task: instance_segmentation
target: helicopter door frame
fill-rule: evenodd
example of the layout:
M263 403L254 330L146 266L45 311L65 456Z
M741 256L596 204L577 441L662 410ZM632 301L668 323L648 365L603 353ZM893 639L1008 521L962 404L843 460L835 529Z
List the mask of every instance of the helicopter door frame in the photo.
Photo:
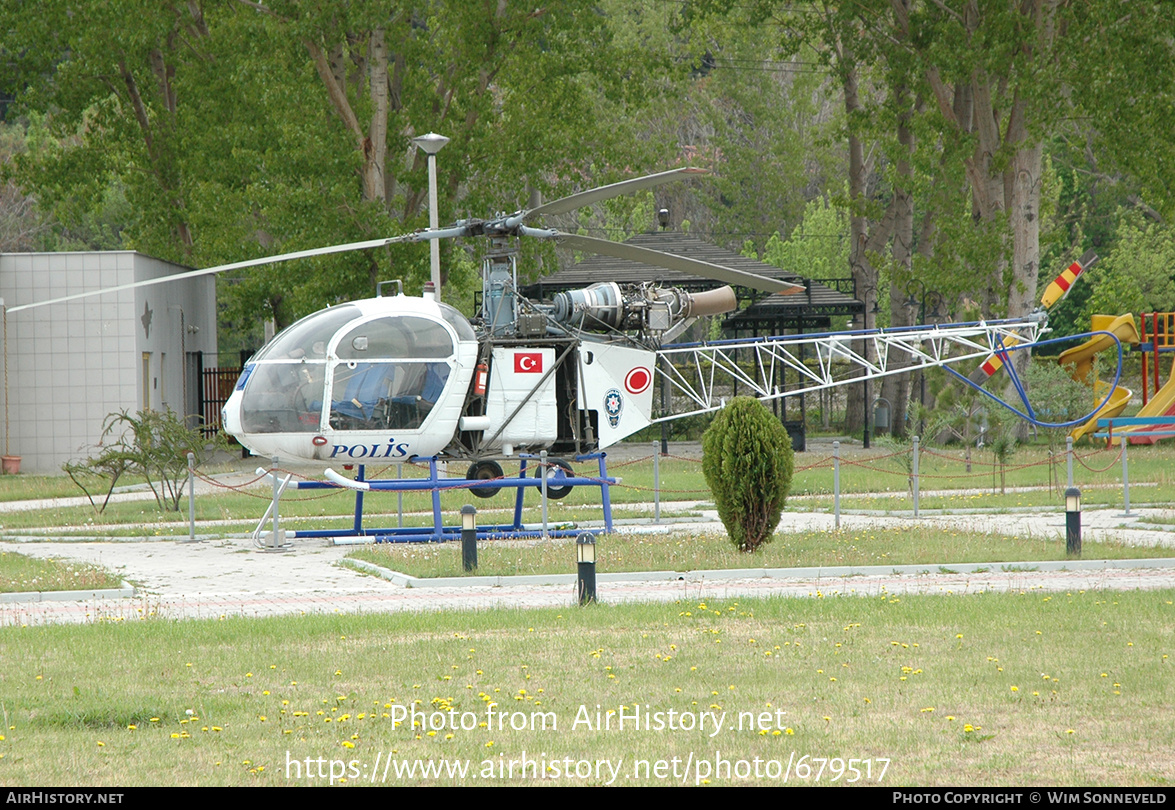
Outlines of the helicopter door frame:
M425 376L429 364L442 364L448 367L448 374L433 407L415 427L387 427L399 433L416 435L427 433L432 423L438 419L441 409L434 406L443 402L452 385L458 380L461 363L460 350L463 342L452 325L441 316L419 311L396 311L388 312L368 313L339 327L327 345L325 356L325 377L323 391L323 405L320 426L323 435L353 432L381 432L385 428L336 428L330 423L334 412L336 372L341 367L354 369L361 365L371 366L372 370L403 365L419 366ZM450 352L447 356L418 358L408 355L398 357L383 355L361 359L338 357L338 347L355 329L377 321L403 318L419 318L442 327L450 339Z
M539 351L550 349L556 353L553 361L531 388L488 438L483 434L479 447L492 446L542 388L549 385L556 409L558 400L555 385L556 372L567 363L568 358L574 354L578 346L578 342L571 339L560 354L556 345L537 346L530 342L520 342L486 341L491 359L490 377L486 395L487 399L486 408L488 414L493 397L494 365L499 358L495 356L498 352ZM558 440L556 415L556 434L548 444Z

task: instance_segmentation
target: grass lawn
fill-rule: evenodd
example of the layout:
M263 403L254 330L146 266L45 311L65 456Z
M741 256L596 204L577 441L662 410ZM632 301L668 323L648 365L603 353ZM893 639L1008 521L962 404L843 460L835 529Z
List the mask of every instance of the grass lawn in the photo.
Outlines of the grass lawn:
M667 571L759 567L768 568L897 565L927 565L935 568L950 564L1065 560L1065 541L1059 530L1057 538L1024 538L928 526L861 531L826 531L780 534L751 556L737 551L724 534L672 532L664 535L616 535L597 538L597 569L601 572ZM436 577L570 573L574 569L573 539L515 542L492 541L479 543L477 572L464 572L460 543L432 544L386 544L357 548L347 556L417 577ZM1084 559L1162 558L1175 556L1172 548L1128 546L1122 543L1083 542Z
M1064 464L1054 465L1052 476L1046 450L1030 447L1019 450L1006 474L1006 488L1036 488L1000 494L998 475L993 486L991 454L974 451L970 474L960 451L936 449L923 454L920 463L920 509L1019 509L1062 504L1061 490L1048 484L1065 478ZM102 514L87 506L11 512L0 515L0 530L25 531L49 527L62 534L74 532L90 535L186 535L187 505L184 501L179 512L160 512L151 501L112 503ZM848 509L907 511L911 509L905 456L876 448L844 452L841 465L842 507ZM651 455L609 465L609 474L623 480L610 491L615 505L651 503L658 488L662 502L710 500L698 460L672 457L660 460L661 483L655 488ZM223 489L196 497L196 516L201 534L251 531L271 500L266 486L246 489ZM348 526L352 520L354 496L348 491L290 490L281 499L281 513L291 529ZM1129 467L1133 503L1175 503L1175 447L1159 446L1130 448ZM1086 507L1123 505L1119 449L1083 448L1073 473ZM788 508L801 511L830 510L834 504L832 459L812 452L799 455ZM40 477L0 476L0 501L54 495L81 495L64 476ZM563 500L551 502L551 520L584 520L601 518L599 489L580 487ZM461 491L442 493L442 508L454 524L461 505L472 501L481 512L513 509L514 492L504 491L485 501ZM369 526L395 525L399 504L396 493L372 493L365 498ZM405 492L402 499L407 525L425 525L431 508L429 495ZM526 492L527 521L535 520L538 498L535 491ZM396 468L367 470L368 477L396 475ZM423 470L405 464L403 474L408 477L425 475ZM578 473L594 475L595 464L577 465ZM317 473L305 468L299 472L312 479Z
M1175 779L1171 655L1175 650L1175 592L1041 594L1030 591L950 597L781 599L596 606L583 609L315 616L259 620L98 622L87 626L0 627L0 781L10 785L269 785L347 783L432 784L772 784L857 783L877 785L1117 785L1166 787Z
M0 593L111 589L121 587L121 579L99 566L73 561L54 559L42 560L18 553L0 551Z

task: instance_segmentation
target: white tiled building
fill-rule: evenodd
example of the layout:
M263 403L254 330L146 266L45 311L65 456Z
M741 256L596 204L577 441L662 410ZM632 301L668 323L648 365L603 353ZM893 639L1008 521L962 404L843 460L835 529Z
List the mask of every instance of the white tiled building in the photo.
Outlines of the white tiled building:
M199 414L201 354L216 366L216 313L214 277L205 276L8 313L5 340L7 371L0 413L7 417L7 437L0 436L0 450L22 458L21 472L54 473L66 461L88 455L88 448L99 440L106 415L126 409L130 414L148 407L194 416ZM0 254L0 294L7 309L73 294L175 274L189 269L130 251Z

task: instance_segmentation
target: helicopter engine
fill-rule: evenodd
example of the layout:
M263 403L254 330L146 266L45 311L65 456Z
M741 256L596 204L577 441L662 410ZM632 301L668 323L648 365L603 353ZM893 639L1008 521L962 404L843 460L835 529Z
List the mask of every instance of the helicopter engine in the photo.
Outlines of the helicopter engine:
M558 293L553 298L552 319L561 324L597 332L616 331L631 331L663 333L684 321L701 316L720 314L734 310L737 304L733 289L729 286L699 293L690 293L677 288L665 288L644 284L623 286L614 282L601 282L581 289Z

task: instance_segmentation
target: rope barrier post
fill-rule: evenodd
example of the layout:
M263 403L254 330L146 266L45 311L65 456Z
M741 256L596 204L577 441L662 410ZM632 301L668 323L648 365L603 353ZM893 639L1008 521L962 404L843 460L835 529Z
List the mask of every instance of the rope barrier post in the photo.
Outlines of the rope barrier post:
M919 448L920 440L919 436L914 436L912 443L912 485L913 507L913 515L915 518L919 517Z
M398 489L397 493L398 515L398 528L403 528L404 524L403 499L403 491ZM403 478L403 463L397 463L396 467L397 471L396 475L398 480Z
M433 514L434 540L441 543L444 539L444 527L441 506L438 466L437 457L433 456L430 460L430 477Z
M355 490L355 505L353 523L353 530L356 536L361 536L364 534L363 525L364 492L360 489ZM361 464L357 467L356 481L365 481L365 465Z
M840 446L840 441L833 441L833 448L834 472L834 515L835 527L839 532L840 526L840 458L839 454Z
M659 442L653 441L654 491L654 523L660 523L660 510L659 487L660 482L659 463L659 451L658 453Z
M271 474L273 478L273 494L272 527L271 545L277 546L279 528L279 509L280 487L278 479L277 470L279 459L276 455L272 457Z
M1067 488L1073 488L1074 484L1073 475L1073 440L1072 436L1066 436L1066 443L1067 471Z
M1069 487L1065 492L1066 514L1066 556L1072 558L1081 558L1081 514L1080 491L1074 487Z
M194 498L194 474L195 458L194 453L190 452L187 454L188 474L189 525L189 535L188 542L196 542L195 531Z
M1129 491L1127 450L1129 443L1127 436L1123 436L1120 440L1122 445L1122 476L1124 492L1124 516L1130 516L1130 508Z
M540 451L541 501L542 523L542 537L544 540L549 539L548 528L548 509L547 450Z

